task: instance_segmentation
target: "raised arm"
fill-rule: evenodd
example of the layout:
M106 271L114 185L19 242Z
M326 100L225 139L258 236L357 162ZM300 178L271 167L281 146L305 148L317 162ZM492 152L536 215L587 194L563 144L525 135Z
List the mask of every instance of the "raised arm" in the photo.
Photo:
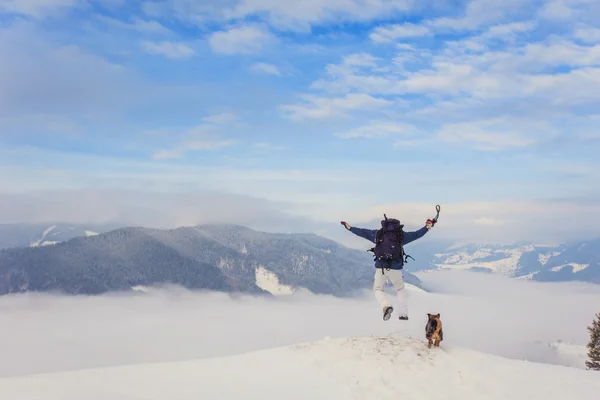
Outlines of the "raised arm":
M348 230L356 235L372 242L373 243L375 243L378 230L374 229L359 228L350 226L347 222L343 221L340 223L345 226L347 230Z
M418 239L422 237L428 232L428 228L424 226L418 230L409 232L405 232L404 235L403 245L405 245Z
M426 221L426 225L418 230L410 232L405 232L404 236L403 245L405 245L422 237L432 228L435 223L433 220L429 219Z

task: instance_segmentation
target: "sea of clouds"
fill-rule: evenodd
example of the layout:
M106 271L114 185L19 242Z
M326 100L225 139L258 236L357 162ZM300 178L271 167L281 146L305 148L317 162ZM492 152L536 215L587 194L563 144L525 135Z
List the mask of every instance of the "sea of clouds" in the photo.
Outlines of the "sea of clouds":
M482 273L441 271L416 274L422 279L427 292L412 288L408 292L410 319L407 323L393 318L385 323L371 291L367 291L357 298L345 299L322 295L304 294L275 298L266 298L210 292L193 292L174 287L152 289L147 292L72 297L47 294L21 294L0 297L0 377L139 363L173 361L225 356L327 338L388 335L423 338L427 313L440 313L444 324L444 346L462 346L502 356L583 368L581 355L558 351L549 344L558 341L573 345L580 353L588 338L587 328L600 308L600 285L577 283L538 283Z

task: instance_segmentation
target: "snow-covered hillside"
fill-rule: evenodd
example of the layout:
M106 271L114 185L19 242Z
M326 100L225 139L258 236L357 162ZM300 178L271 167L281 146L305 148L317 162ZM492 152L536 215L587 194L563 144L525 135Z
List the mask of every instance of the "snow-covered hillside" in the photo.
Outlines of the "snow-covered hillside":
M571 368L506 359L452 346L428 349L423 340L388 337L359 337L312 342L227 357L172 363L137 365L0 379L0 398L15 400L41 399L45 400L80 399L92 400L169 399L317 399L404 399L454 399L469 400L492 399L522 400L539 399L593 399L600 391L600 380L597 372Z
M465 248L458 249L454 252L440 254L436 254L436 266L441 269L455 269L466 270L475 268L489 270L490 272L499 273L505 275L514 275L517 271L519 261L524 253L534 250L533 246L528 245L526 246L519 246L515 248L505 248L495 249L491 247L483 247L475 249Z

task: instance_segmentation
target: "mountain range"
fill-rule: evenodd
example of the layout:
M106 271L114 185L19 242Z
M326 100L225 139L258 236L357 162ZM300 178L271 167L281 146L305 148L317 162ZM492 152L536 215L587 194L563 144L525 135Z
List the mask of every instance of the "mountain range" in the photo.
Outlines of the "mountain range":
M371 255L365 251L346 247L334 241L312 234L282 234L261 232L237 225L207 225L164 230L139 227L115 228L109 225L34 225L13 224L0 226L0 294L28 291L56 291L74 294L93 294L124 290L143 290L152 285L176 284L191 288L278 295L304 291L323 294L348 295L357 290L371 288L373 272ZM410 260L405 271L406 281L421 288L420 280L409 272L432 270L465 270L500 274L520 279L539 281L581 281L600 284L600 239L552 246L524 243L509 245L468 244L459 246L433 241L411 244L407 252L416 259Z
M600 238L587 241L582 241L552 246L529 243L520 243L508 246L479 245L473 244L456 247L435 253L430 261L422 269L455 269L495 273L517 278L545 282L576 281L595 283L600 283Z
M139 227L128 227L75 237L59 242L55 240L43 246L39 246L39 240L29 242L29 246L6 248L0 252L0 294L30 291L55 291L72 294L96 294L112 291L128 290L156 285L173 284L195 289L270 294L281 294L304 290L319 294L348 295L357 290L371 288L374 271L370 253L345 247L335 242L313 234L277 234L260 232L238 225L208 225L164 230ZM408 283L420 286L419 280L407 272L404 277ZM54 226L49 232L47 227L42 233L42 240L49 238ZM78 229L67 229L68 234L75 234Z

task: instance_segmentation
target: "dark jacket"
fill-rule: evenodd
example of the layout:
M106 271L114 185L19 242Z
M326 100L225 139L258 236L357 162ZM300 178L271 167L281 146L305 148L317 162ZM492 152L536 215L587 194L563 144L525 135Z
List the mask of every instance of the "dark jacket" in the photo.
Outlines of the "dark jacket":
M376 236L379 229L370 229L351 227L349 231L375 244L376 240ZM404 232L404 238L402 242L402 247L424 236L429 231L425 226L416 231L408 232ZM391 261L375 260L375 268L403 269L404 263L404 259Z

